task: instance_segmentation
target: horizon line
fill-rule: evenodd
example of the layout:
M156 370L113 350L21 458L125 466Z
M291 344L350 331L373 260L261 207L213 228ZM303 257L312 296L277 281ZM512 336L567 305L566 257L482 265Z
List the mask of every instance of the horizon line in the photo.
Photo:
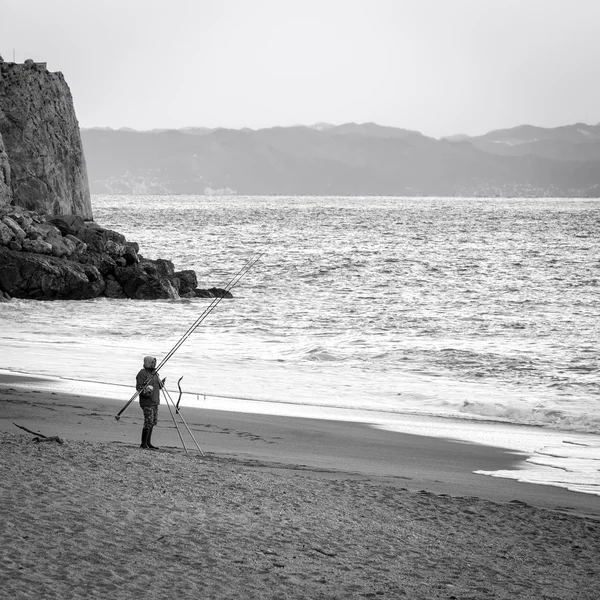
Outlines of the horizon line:
M434 139L440 140L454 138L468 139L483 136L495 132L500 132L527 127L549 131L563 128L581 126L594 128L600 126L600 122L593 124L580 121L573 123L551 127L546 127L524 123L510 127L492 129L483 134L473 135L459 133L435 137L424 134L418 130L395 126L383 125L372 121L359 123L352 121L339 124L324 122L318 122L308 125L299 123L291 125L278 125L254 128L245 126L241 127L228 127L224 126L210 127L200 125L176 127L157 127L149 129L138 129L125 126L119 127L103 126L79 127L82 130L124 131L140 133L154 133L176 131L205 130L208 134L219 130L240 131L249 131L253 132L276 129L286 129L303 128L318 131L326 131L349 125L360 126L373 126L385 129L392 129L420 135Z

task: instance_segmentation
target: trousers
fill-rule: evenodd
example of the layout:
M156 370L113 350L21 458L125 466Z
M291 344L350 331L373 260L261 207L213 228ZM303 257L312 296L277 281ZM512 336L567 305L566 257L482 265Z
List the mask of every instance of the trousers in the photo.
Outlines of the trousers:
M159 406L148 406L146 407L142 407L143 412L144 416L144 428L153 428L157 423Z

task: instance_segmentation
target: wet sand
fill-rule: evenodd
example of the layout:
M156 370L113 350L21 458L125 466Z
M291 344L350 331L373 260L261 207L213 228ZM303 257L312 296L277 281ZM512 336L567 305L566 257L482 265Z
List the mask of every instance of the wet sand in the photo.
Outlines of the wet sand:
M181 429L188 456L164 405L152 439L160 451L140 450L141 410L134 403L118 422L113 418L124 402L20 388L10 376L0 376L1 513L2 591L9 598L356 598L600 598L600 500L597 496L472 474L474 470L509 469L524 458L502 449L379 430L362 424L185 408L185 419L205 454L198 452L185 428ZM66 441L38 443L13 423Z

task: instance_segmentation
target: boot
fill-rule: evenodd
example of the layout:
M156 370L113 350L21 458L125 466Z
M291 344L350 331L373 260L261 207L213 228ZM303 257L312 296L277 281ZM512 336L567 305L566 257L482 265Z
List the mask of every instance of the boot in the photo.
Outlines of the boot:
M151 444L151 439L153 428L154 427L150 428L149 427L148 431L146 443L147 443L147 447L152 450L158 450L159 448Z
M149 431L147 428L143 428L142 432L141 443L140 448L147 449L149 448L148 443Z

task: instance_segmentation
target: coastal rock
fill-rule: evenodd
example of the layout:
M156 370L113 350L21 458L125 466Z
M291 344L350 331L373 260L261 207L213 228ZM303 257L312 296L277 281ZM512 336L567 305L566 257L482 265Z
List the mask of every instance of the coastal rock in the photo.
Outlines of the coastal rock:
M174 269L171 261L143 259L137 264L121 267L117 267L114 272L115 279L121 286L126 296L133 299L176 299L180 297L174 281Z
M58 228L63 236L70 235L77 238L77 240L84 243L93 251L100 253L107 253L114 257L120 257L125 253L126 247L126 237L115 231L108 229L102 227L93 221L85 221L78 216L69 215L69 216L50 217L49 222Z
M42 222L34 226L35 231L39 232L43 239L50 237L58 237L63 235L60 230L49 222Z
M27 232L27 239L34 240L43 239L43 237L42 233L35 229L32 229Z
M69 89L61 73L48 73L45 64L27 60L25 64L7 63L0 58L0 293L2 298L61 299L86 299L104 295L111 298L154 299L178 299L181 293L192 298L197 281L194 271L175 272L173 262L166 260L148 260L140 256L137 242L130 242L120 233L103 227L93 221L87 174L79 130Z
M22 250L28 252L40 254L53 254L53 248L51 244L42 240L38 239L33 240L31 239L24 239L22 245Z
M26 234L35 231L34 220L27 214L19 210L19 212L15 212L14 219Z
M122 286L110 275L106 280L106 286L104 292L104 296L108 298L117 299L123 299L127 298L127 297L123 290Z
M0 245L7 246L14 238L14 232L7 225L0 221Z
M174 265L171 260L161 259L152 260L146 259L140 259L143 267L148 273L155 273L162 277L173 279L175 278L175 272Z
M51 251L54 256L61 257L69 257L73 252L73 247L70 246L71 242L61 237L48 237L45 242L51 244Z
M137 252L139 250L139 246L137 244L127 243L125 246L125 250L122 256L125 260L127 265L135 264L139 262L139 258Z
M0 206L11 203L44 214L76 214L89 219L93 217L86 167L79 127L75 114L71 93L62 73L50 73L43 64L30 61L25 64L6 62L0 63L0 173Z
M2 221L5 225L11 229L15 237L19 239L24 239L27 237L25 231L19 226L17 222L8 216L4 216Z
M152 278L138 286L132 298L141 300L164 299L177 299L180 297L175 287L168 279L158 278Z
M174 275L177 280L179 293L180 297L195 297L195 290L198 284L196 273L192 270L182 270L184 271L175 272Z
M86 299L102 295L111 298L152 299L179 299L182 286L185 293L192 297L197 280L194 271L182 271L176 274L173 263L165 259L149 260L138 255L139 245L135 242L128 242L122 234L102 227L92 221L86 221L75 215L46 218L20 207L0 207L0 248L3 252L0 258L0 291L13 297L39 299Z
M80 231L86 227L86 223L82 217L78 215L62 215L50 217L50 221L55 228L58 229L63 236L72 235L76 236Z
M194 291L194 296L204 298L218 298L231 299L234 297L230 291L220 288L213 287L209 289L204 289L196 288Z
M87 250L87 245L74 235L69 234L65 236L65 240L69 240L73 243L75 247L75 251L79 253L85 253Z
M11 178L10 164L8 158L1 133L0 134L0 207L4 205L9 205L12 201ZM1 80L1 73L0 78Z
M214 288L209 288L209 292L213 294L214 297L218 297L228 299L232 299L233 297L232 293L229 291L220 288L212 287Z
M109 255L86 251L88 252L78 253L70 258L70 259L85 265L87 264L95 266L104 277L108 276L114 273L117 266L116 261L111 257Z
M82 266L73 262L46 255L13 251L5 247L0 247L0 289L14 298L24 298L49 300L64 299L89 299L99 296L104 290L104 281L101 277L92 282Z

